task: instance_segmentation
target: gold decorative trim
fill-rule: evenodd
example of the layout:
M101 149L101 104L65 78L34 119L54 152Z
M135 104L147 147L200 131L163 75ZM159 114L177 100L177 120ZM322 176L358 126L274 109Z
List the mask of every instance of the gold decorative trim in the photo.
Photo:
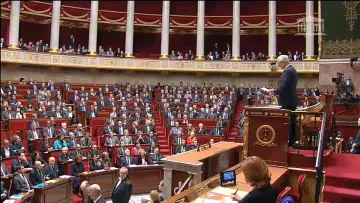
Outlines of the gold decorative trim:
M137 16L136 18L136 21L138 21L143 24L146 25L151 25L158 24L159 23L161 19L156 20L152 22L148 22L140 20Z
M304 60L307 61L315 61L316 60L315 56L305 56Z
M349 58L356 57L360 55L360 39L352 39L348 40L344 39L346 40L338 40L332 41L334 40L329 40L327 41L323 40L322 49L323 47L323 53L322 58Z
M52 5L50 6L49 7L49 8L42 11L40 11L34 10L30 8L27 6L26 5L23 1L22 3L23 7L27 9L27 10L32 12L33 13L38 14L42 14L47 13L52 9Z
M51 53L59 53L59 49L57 48L52 48L48 51Z
M146 71L188 72L220 73L231 74L235 73L256 74L265 74L268 76L271 74L281 74L282 70L273 71L269 70L269 62L261 61L210 61L180 60L139 59L131 58L110 57L92 56L89 55L85 56L59 53L53 54L54 53L33 52L5 49L1 49L1 63L12 63L42 66L54 66L74 68L92 68L110 70L123 70ZM296 62L295 60L292 64L299 74L312 74L316 77L319 73L319 61L311 61L307 62L303 61ZM96 54L95 51L89 54Z
M268 56L267 61L276 61L277 59L277 57L275 56Z
M98 55L97 54L97 52L95 51L91 51L90 50L89 55L94 56Z
M241 61L241 57L239 56L232 56L231 60L234 61Z
M244 137L243 152L244 159L248 157L248 138L249 134L248 136L249 130L249 118L250 117L246 116L244 118ZM246 111L246 115L248 115L248 111Z
M278 145L274 143L276 136L276 135L275 131L273 127L269 125L262 125L257 129L256 134L257 142L254 143L254 145L256 145L268 147L273 147ZM264 136L265 136L264 138L261 134L264 130ZM271 137L270 139L266 136L270 135Z
M17 50L19 50L20 49L18 45L19 44L9 44L8 49Z
M65 8L62 8L63 13L68 17L73 18L79 20L85 20L81 18L84 18L89 16L89 10L86 14L79 16L75 16L68 13L63 9Z
M350 27L350 31L353 31L356 20L358 15L356 11L356 7L358 6L359 2L360 1L344 1L343 3L347 11L345 16L348 23Z
M134 57L133 53L126 53L125 56L125 58L134 58Z
M100 17L106 21L112 23L119 23L125 19L125 17L119 18L121 19L112 20L105 17L100 13Z
M205 57L203 56L196 56L195 59L197 61L204 61L205 59Z
M166 54L162 54L159 58L159 59L164 60L170 59L168 58L170 57Z

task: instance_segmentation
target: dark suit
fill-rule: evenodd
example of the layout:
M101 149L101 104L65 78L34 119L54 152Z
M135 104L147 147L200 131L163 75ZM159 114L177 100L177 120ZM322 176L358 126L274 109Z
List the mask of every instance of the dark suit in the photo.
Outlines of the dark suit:
M9 146L8 150L9 150L10 157L15 155L15 153L13 149L11 149L13 148ZM5 150L2 146L1 148L1 157L4 158L9 158L5 156Z
M120 167L129 167L127 166L134 164L134 158L130 156L128 158L130 162L130 165L129 162L127 161L127 157L125 156L123 157L121 157L120 162Z
M47 152L49 148L53 146L50 140L48 140L48 147L45 143L43 139L40 143L40 151L43 152Z
M177 146L175 151L176 153L177 154L182 153L189 150L189 149L188 145L183 145L185 146L180 145L178 146Z
M117 151L117 155L120 157L121 156L125 156L125 150L128 148L124 147L125 148L119 147Z
M30 172L30 181L32 185L37 185L42 183L46 180L44 180L44 175L42 171L38 171L34 169L34 170Z
M145 164L146 161L147 165L148 164L147 161L148 163L146 156L144 161L145 161L145 162L143 162L143 159L140 157L138 157L136 165L141 165Z
M54 167L49 166L51 165L46 165L44 169L43 170L44 175L49 177L51 179L49 180L59 177L59 169L57 165L54 165Z
M1 181L1 202L4 202L8 197L9 191L8 190L4 188L4 183L5 182Z
M21 177L19 173L18 175L14 176L13 181L13 186L15 195L16 194L23 192L28 192L29 189L28 188L26 183L22 177ZM24 177L27 181L29 185L30 188L31 186L31 184L26 174L23 175Z
M119 180L116 182L112 193L112 197L111 198L113 203L128 203L132 194L132 185L129 179L127 178L123 180L122 180L120 184L117 186Z
M102 162L100 166L96 165L98 164L92 160L90 160L89 163L90 167L90 171L92 171L104 169L104 166Z
M280 106L282 106L282 109L285 109L293 111L296 109L298 102L297 90L295 89L297 88L298 76L297 72L293 66L289 65L290 66L286 67L281 76L279 82L279 87L274 92L275 95L278 95L278 101ZM292 146L295 142L296 120L296 116L291 116L290 121L289 145L290 146Z
M163 157L164 156L160 154L154 155L156 154L151 154L150 157L150 164L161 164L164 162L162 161L161 160Z
M47 135L49 138L56 137L56 132L54 127L44 127L43 130L43 135Z
M29 168L30 166L29 162L21 161L19 159L15 159L15 161L14 159L11 165L11 173L14 173L18 170L16 170L18 166L23 165L25 169L26 168Z
M5 175L9 175L9 173L6 167L7 166L2 163L1 164L1 172L2 170L1 175L2 177L4 172Z
M106 203L106 201L102 195L97 201L96 203ZM94 203L94 200L88 199L88 203Z
M212 128L210 135L217 136L223 136L224 134L224 133L223 129L219 128L214 128L213 130Z

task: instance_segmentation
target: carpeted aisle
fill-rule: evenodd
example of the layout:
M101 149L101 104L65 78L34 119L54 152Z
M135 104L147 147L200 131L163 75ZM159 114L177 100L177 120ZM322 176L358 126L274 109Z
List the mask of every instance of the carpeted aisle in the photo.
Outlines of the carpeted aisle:
M328 159L325 159L324 168L326 179L325 177L324 200L325 202L336 203L360 203L360 156L358 155L347 154L339 153L331 153Z

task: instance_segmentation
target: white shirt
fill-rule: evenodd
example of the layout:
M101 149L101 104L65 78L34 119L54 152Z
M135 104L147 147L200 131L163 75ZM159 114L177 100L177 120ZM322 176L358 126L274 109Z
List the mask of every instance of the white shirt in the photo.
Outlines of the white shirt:
M101 198L101 194L95 201L94 199L94 203L98 203L96 202Z
M10 149L8 148L4 148L5 155L5 159L6 158L10 157Z
M120 185L122 181L120 177L118 180L118 182L115 188L115 189Z
M33 131L34 140L35 139L39 139L39 137L36 131L37 130Z

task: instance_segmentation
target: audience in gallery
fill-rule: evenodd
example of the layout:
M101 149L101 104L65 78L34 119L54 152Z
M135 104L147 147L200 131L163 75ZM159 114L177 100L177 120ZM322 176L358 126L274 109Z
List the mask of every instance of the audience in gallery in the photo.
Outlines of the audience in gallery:
M63 45L59 48L59 52L65 54L88 55L90 53L86 47L79 44L75 48L75 37L72 35L70 35L69 42L67 45ZM207 60L222 60L229 61L231 58L231 48L229 44L230 43L226 43L226 50L220 51L218 47L218 43L215 43L212 49L208 53L205 58ZM24 43L22 38L20 38L18 44L19 48L24 51L48 52L50 50L48 44L44 44L42 40L37 41L34 45L33 42ZM115 50L111 47L106 50L100 45L96 52L98 56L125 57L124 51L119 48ZM179 51L172 50L169 56L169 60L194 60L195 58L193 52L190 50L184 54ZM241 60L245 61L248 60L256 61L262 60L266 60L267 56L263 53L259 51L257 55L254 51L250 53L245 53L241 56ZM304 51L300 53L296 50L294 54L289 50L287 54L290 60L295 61L303 60L305 57ZM7 48L4 38L1 38L1 48ZM279 52L278 56L282 55L282 52Z

